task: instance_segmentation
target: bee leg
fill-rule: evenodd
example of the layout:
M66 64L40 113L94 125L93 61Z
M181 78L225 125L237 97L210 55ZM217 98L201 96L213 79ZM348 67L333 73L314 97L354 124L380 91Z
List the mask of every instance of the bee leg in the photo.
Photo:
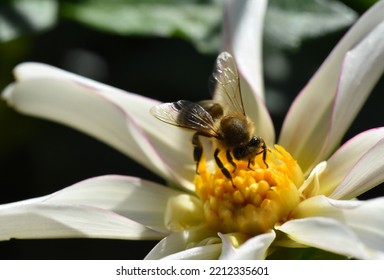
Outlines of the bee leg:
M267 151L268 150L265 144L263 144L262 149L262 151L258 153L257 154L257 155L262 153L263 155L263 161L266 166L266 168L270 168L269 167L266 161Z
M200 174L199 173L198 169L200 160L201 160L203 149L202 145L199 138L199 134L197 133L195 133L192 138L192 143L194 147L193 156L196 163L196 171L195 169L196 174Z
M255 170L254 169L250 167L251 162L254 166L254 159L249 159L248 161L247 168L251 170Z
M218 155L220 151L219 149L216 149L214 153L214 158L217 165L218 166L225 177L230 180L233 186L233 187L237 188L236 187L233 182L232 177L229 171L225 168L223 164L219 158Z
M268 164L266 162L267 150L267 148L264 142L262 147L263 151L263 161L266 166L266 168L269 168Z
M234 163L233 158L229 150L227 150L226 153L226 157L228 161L234 168L234 170L232 172L233 174L236 170L237 166L235 162Z
M267 149L264 149L263 152L263 161L266 166L266 168L270 168L269 167L266 161Z

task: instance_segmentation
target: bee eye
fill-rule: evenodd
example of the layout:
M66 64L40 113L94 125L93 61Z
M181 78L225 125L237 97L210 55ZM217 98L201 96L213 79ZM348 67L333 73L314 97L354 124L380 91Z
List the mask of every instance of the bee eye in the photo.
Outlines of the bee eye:
M253 136L255 137L252 137L248 144L248 146L259 146L261 142L259 137Z

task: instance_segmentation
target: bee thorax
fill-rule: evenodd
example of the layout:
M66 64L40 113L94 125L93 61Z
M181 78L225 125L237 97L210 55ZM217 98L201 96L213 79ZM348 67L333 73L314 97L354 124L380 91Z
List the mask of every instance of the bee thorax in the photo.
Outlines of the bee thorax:
M220 131L223 138L222 141L228 148L236 147L237 146L244 145L248 143L250 138L248 128L248 124L245 118L241 118L233 116L226 116L221 119L220 125Z

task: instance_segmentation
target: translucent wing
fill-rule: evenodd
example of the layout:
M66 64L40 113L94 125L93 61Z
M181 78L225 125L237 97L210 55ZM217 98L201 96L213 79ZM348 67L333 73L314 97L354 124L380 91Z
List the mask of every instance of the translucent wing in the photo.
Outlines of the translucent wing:
M221 101L227 106L230 111L245 114L241 93L238 73L235 62L233 58L230 54L226 52L222 52L218 57L211 77L210 84L212 93L215 100Z
M219 137L216 129L214 123L215 122L211 115L201 106L199 104L184 100L181 100L176 102L170 103L166 103L160 104L155 106L150 109L151 114L160 120L166 123L177 126L194 130L198 132L202 135L209 137Z

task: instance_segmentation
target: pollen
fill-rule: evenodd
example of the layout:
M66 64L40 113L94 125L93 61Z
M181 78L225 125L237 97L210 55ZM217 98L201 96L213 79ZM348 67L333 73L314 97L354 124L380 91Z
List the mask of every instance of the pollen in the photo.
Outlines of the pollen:
M224 176L219 167L207 168L207 162L203 158L199 165L199 173L195 178L196 193L202 202L204 215L207 226L216 231L224 233L230 233L237 232L249 235L256 235L267 231L282 223L288 219L291 212L300 201L300 197L298 187L304 182L304 176L298 164L283 147L276 145L272 148L268 148L266 160L268 167L264 163L261 155L257 155L248 168L248 161L235 161L236 167L226 160L225 154L219 156L226 169L231 173L232 181Z

